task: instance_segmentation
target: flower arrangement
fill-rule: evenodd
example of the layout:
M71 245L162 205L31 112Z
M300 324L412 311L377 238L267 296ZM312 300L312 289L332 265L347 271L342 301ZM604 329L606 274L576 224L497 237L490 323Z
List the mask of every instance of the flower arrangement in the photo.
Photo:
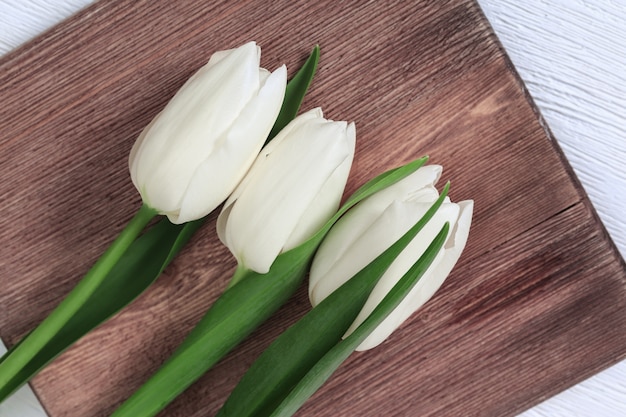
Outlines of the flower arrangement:
M474 202L453 203L448 196L449 182L439 193L435 187L443 168L428 164L425 157L375 176L340 204L355 154L356 132L355 123L327 120L319 107L298 115L299 108L314 75L320 52L316 46L302 68L287 83L287 69L283 65L272 72L260 67L261 49L252 41L237 48L216 53L190 78L138 137L129 156L130 176L144 203L115 241L59 306L38 326L0 359L0 401L5 399L72 344L121 309L149 287L203 223L206 215L222 205L215 232L239 263L227 288L164 365L113 413L113 417L153 417L269 317L292 295L309 273L310 312L279 336L249 369L217 415L222 416L288 416L293 414L352 352L376 347L431 297L443 283L460 256L468 238ZM156 215L167 217L150 225Z

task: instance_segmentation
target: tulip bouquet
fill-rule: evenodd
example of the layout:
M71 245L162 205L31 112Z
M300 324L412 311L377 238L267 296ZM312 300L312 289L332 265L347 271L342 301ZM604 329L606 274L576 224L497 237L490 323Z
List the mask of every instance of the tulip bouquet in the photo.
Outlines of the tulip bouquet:
M315 71L319 53L318 47L288 84L284 65L271 73L260 67L260 49L252 42L238 48L213 54L207 64L189 79L168 104L140 134L128 158L132 181L144 200L141 209L92 269L51 315L0 360L0 401L86 333L128 304L156 279L212 211L225 201L217 220L217 234L238 262L228 286L164 365L114 412L113 417L153 417L269 317L294 293L310 270L309 293L313 309L279 337L254 363L221 409L219 416L285 416L293 414L353 351L376 347L436 292L458 259L469 234L473 202L451 203L446 184L440 195L434 186L443 171L440 166L425 166L426 157L376 176L340 204L355 153L355 124L325 119L319 107L295 117ZM156 214L168 217L143 231Z

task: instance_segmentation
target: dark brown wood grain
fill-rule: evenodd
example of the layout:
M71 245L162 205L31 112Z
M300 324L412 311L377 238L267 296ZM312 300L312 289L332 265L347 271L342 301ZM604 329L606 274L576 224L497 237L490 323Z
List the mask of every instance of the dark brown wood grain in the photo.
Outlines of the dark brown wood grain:
M452 199L475 199L475 217L467 251L439 294L378 349L353 355L300 412L299 416L506 416L518 413L626 356L626 268L529 98L476 3L468 0L396 2L334 1L144 1L116 0L98 2L0 61L0 335L10 346L41 321L76 283L141 204L127 174L127 155L137 134L212 52L255 39L263 48L262 65L272 69L284 62L294 72L316 42L322 46L320 69L303 107L322 106L329 118L356 121L358 138L356 159L346 194L378 173L425 154L445 167L444 178L452 180ZM236 263L215 236L213 217L154 285L131 306L75 345L34 379L33 386L52 417L98 417L107 415L158 368L223 289ZM216 411L247 367L278 333L309 309L304 286L273 318L165 410L163 416L207 416Z

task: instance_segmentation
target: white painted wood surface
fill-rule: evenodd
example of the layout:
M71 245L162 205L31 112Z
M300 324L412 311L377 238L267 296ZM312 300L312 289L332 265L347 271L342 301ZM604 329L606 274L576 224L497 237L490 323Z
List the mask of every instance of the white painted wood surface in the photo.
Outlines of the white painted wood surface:
M626 0L478 0L489 20L559 143L622 255L626 257L626 218L623 214L626 206L626 116ZM519 417L626 417L626 360L523 413ZM7 53L88 4L92 0L0 0L0 55ZM6 402L0 410L0 417L40 417L42 413L30 415L24 405L31 403L32 397L25 400L18 399L12 404Z

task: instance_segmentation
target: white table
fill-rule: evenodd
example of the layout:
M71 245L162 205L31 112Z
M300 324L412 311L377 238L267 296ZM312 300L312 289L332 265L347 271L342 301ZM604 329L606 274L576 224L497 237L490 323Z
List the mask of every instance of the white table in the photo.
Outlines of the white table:
M626 49L626 0L523 0L478 0L577 175L622 255L626 257L626 217L622 214L626 205ZM519 417L626 417L626 361L622 362L525 412ZM93 0L0 0L0 56L35 36L86 5ZM45 415L26 386L20 393L0 407L0 417L41 417Z

